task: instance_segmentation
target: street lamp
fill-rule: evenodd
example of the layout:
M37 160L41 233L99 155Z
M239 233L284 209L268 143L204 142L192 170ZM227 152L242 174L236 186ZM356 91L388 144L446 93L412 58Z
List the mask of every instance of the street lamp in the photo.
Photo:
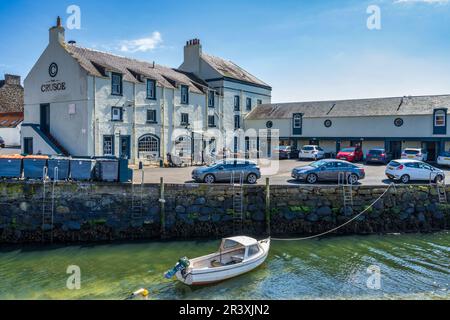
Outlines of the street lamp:
M194 156L194 133L189 123L188 122L185 126L185 129L188 131L190 131L191 141L191 166L193 166Z

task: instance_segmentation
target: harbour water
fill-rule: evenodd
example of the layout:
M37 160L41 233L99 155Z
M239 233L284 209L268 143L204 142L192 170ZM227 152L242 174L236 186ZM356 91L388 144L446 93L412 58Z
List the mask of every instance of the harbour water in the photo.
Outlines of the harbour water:
M163 273L174 265L181 256L195 257L212 252L218 248L219 241L152 242L146 243L34 248L4 247L0 249L0 299L123 299L131 292L143 287L150 290L150 299L450 299L450 232L441 232L436 234L418 235L353 236L296 242L273 242L268 260L261 267L245 275L219 284L196 288L190 288L173 280L164 280ZM68 266L77 265L81 271L81 289L69 290L65 285L70 274L66 273ZM368 270L371 266L379 269L381 273L379 289L371 280Z

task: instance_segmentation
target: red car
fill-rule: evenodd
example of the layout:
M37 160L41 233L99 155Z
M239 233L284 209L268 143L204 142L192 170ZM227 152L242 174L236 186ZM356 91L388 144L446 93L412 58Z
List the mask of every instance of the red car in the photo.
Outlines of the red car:
M339 153L337 154L336 159L345 160L351 162L357 162L362 160L363 158L363 152L361 148L359 147L347 147L349 148L345 148L341 149Z

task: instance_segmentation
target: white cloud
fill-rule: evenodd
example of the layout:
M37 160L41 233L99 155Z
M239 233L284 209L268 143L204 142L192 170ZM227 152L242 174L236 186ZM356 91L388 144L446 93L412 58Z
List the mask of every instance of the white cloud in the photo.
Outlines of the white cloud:
M151 51L159 47L162 42L163 42L162 37L160 32L154 31L150 37L132 40L125 40L120 42L120 51L125 52L129 52L133 53L138 52L144 52Z
M418 3L435 4L448 4L449 2L449 0L397 0L393 3Z

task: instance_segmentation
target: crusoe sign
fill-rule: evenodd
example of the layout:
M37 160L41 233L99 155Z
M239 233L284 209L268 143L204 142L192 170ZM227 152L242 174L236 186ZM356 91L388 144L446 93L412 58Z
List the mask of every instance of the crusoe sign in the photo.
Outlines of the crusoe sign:
M43 92L62 91L66 90L66 83L52 79L48 83L41 85L41 91ZM59 69L58 70L58 65L55 63L51 63L49 67L48 72L51 78L55 78L57 76Z

